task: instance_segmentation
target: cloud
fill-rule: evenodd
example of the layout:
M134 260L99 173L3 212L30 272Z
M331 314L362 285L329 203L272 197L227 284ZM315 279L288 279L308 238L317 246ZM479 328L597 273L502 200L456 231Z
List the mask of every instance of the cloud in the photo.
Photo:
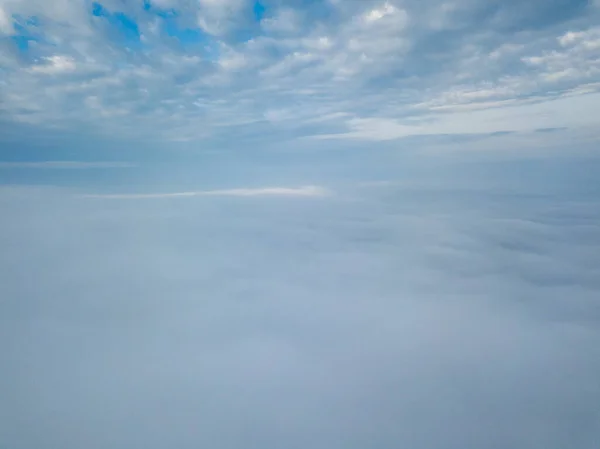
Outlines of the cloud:
M317 186L304 186L299 188L281 187L246 188L183 192L165 193L124 194L114 194L86 195L83 197L92 198L119 199L146 199L177 198L211 196L223 196L244 197L267 196L300 197L319 197L331 195L331 191L325 188Z
M586 95L570 95L551 100L526 101L513 103L486 104L472 111L473 103L465 110L459 106L442 108L442 113L425 115L418 121L400 121L384 118L350 118L347 122L351 132L331 135L314 136L321 139L341 138L375 140L389 140L418 135L488 134L500 132L526 132L541 128L556 128L574 126L593 128L597 120L593 114L600 99L600 94L594 93Z
M365 14L364 19L367 23L379 22L383 19L394 17L400 17L400 24L403 25L406 19L406 12L397 8L397 7L390 3L386 1L380 8L376 8L371 10Z
M232 449L253 445L268 449L297 444L318 448L417 447L425 449L481 447L491 442L502 447L595 449L599 433L600 311L598 306L600 238L598 199L553 192L555 181L540 195L489 190L456 190L444 183L437 189L398 188L390 184L374 189L348 189L324 201L233 202L219 196L184 208L180 202L91 202L43 188L1 190L0 256L0 348L5 366L0 375L0 431L9 447L128 448L138 444L146 448L215 446Z
M244 22L243 13L249 14L248 2L241 0L198 0L199 7L198 16L198 25L205 31L210 34L217 36L222 36L234 31L237 26L241 26Z
M35 65L31 67L30 71L45 74L52 75L64 73L71 72L76 70L76 65L73 59L69 57L59 55L56 55L44 58L45 62L44 64Z
M260 0L54 0L0 0L0 253L0 444L12 449L239 448L458 448L598 449L600 414L600 213L598 177L600 62L598 1L578 0Z
M250 1L182 1L125 3L112 0L101 1L103 14L95 14L90 5L72 0L62 0L52 8L42 1L18 2L1 0L0 28L16 35L3 37L4 52L1 114L4 126L27 123L42 129L57 128L76 134L167 142L180 141L220 141L234 135L242 141L260 135L265 144L274 144L283 136L288 140L315 134L337 134L345 128L347 137L353 135L353 123L340 117L350 112L356 119L399 123L447 108L493 109L497 102L513 102L516 108L531 96L542 102L576 90L595 94L600 77L597 21L599 10L586 2L498 2L487 4L473 0L415 2L376 1L303 3L283 1L263 4L258 18ZM286 111L283 120L265 120L271 111ZM337 115L340 119L317 123L314 118ZM520 122L531 130L540 126L527 118Z
M12 32L14 31L11 19L7 13L1 6L0 8L0 33L8 35L13 33Z
M267 17L261 21L261 26L266 32L283 33L293 33L298 31L301 25L301 24L298 12L290 8L286 8L278 11L277 15L273 17Z

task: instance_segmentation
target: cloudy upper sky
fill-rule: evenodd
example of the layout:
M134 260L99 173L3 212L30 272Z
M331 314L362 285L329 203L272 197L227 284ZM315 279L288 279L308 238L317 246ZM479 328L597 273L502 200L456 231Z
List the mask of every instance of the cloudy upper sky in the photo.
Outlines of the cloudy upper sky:
M32 134L67 133L85 140L109 136L164 144L199 141L206 145L239 146L258 141L263 144L302 139L305 146L317 140L383 141L411 136L490 134L508 132L529 133L546 128L569 128L586 141L595 133L600 73L600 2L588 0L458 0L454 1L294 0L107 0L100 2L73 0L0 0L0 121L5 138L24 139Z
M0 449L163 449L167 448L268 449L599 449L600 439L600 1L585 0L0 0Z

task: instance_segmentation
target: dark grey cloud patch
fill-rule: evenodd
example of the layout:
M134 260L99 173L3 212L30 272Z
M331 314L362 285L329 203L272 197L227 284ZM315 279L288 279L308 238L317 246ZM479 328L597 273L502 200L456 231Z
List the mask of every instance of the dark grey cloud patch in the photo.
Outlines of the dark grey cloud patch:
M596 449L600 435L600 334L599 274L600 234L597 200L551 195L506 195L497 193L399 189L389 185L316 200L257 199L210 197L175 200L120 201L66 197L62 191L4 188L0 195L3 218L0 222L0 351L5 362L0 379L0 441L10 448L146 448L217 446L225 448L270 447L360 448L367 447L475 448Z
M535 132L540 133L553 133L567 130L569 128L563 127L552 127L550 128L540 128L535 130Z

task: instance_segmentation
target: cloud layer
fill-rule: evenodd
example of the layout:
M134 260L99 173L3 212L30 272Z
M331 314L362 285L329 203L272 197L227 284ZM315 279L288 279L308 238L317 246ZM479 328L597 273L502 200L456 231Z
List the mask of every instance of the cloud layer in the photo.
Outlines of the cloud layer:
M51 7L44 1L0 0L1 117L4 128L14 123L41 128L65 129L77 134L103 134L172 141L195 141L234 137L243 140L258 136L266 142L283 137L332 135L352 139L380 140L415 135L534 131L544 119L530 113L532 108L554 116L553 123L565 120L575 128L597 125L587 105L597 102L600 74L600 7L591 1L453 1L326 1L320 2L267 0L187 1L181 0L132 2L61 0ZM560 101L568 101L584 112L574 116L561 109Z
M198 448L431 449L598 449L600 440L600 185L598 181L600 78L600 2L587 0L0 0L0 360L0 446L12 449Z
M600 338L599 277L600 232L597 200L565 195L535 195L469 191L404 189L382 184L315 201L255 200L206 196L192 203L175 201L92 201L45 189L3 188L0 197L4 218L0 223L0 348L5 366L0 377L0 439L10 448L147 448L217 446L224 448L264 447L465 449L485 447L543 449L596 449L600 432Z

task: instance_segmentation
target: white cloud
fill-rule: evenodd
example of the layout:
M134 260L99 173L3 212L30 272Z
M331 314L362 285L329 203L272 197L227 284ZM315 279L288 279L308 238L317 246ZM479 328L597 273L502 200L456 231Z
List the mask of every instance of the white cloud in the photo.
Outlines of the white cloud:
M376 141L391 140L410 136L425 135L486 134L501 132L529 132L541 128L564 127L594 127L598 123L596 114L600 98L600 91L589 94L566 96L551 100L542 100L538 102L527 101L479 110L460 110L439 114L431 114L420 117L419 121L402 121L391 118L351 118L346 123L350 130L346 133L319 135L314 137L321 139L339 138L372 140Z
M600 28L591 28L581 32L568 32L557 39L562 48L545 51L537 55L525 56L521 58L524 63L537 69L537 75L540 81L554 84L567 81L583 84L595 81L600 77Z
M577 44L581 45L586 48L590 50L598 48L598 44L600 41L600 27L594 27L587 30L578 32L572 32L570 31L559 37L558 40L561 46L568 47Z
M200 7L198 14L198 25L206 32L216 36L220 36L228 32L233 29L236 23L239 18L243 8L247 4L242 0L197 0Z
M5 447L150 449L206 447L275 449L290 446L339 449L390 448L449 449L490 447L490 441L501 448L561 449L573 447L574 435L577 449L596 449L600 430L599 411L600 330L599 325L600 208L597 199L550 195L506 195L494 189L460 194L449 183L434 189L397 188L361 189L358 201L291 201L236 203L209 201L183 206L170 201L122 203L74 200L61 192L0 190L0 319L2 370L0 411ZM480 167L471 165L462 175L473 175ZM545 183L550 192L558 179ZM528 171L517 170L520 180Z
M364 19L368 23L376 22L386 17L398 15L399 14L403 16L406 15L404 11L400 10L392 4L386 1L380 8L376 8L372 10L365 14Z
M558 39L560 44L564 47L568 46L578 41L584 36L585 36L585 33L581 32L567 32L562 36Z
M31 72L44 74L53 75L64 73L72 72L76 70L77 66L73 58L68 56L60 55L53 55L42 59L46 62L43 64L35 65L30 68Z
M525 48L525 45L521 44L502 44L497 48L491 52L490 52L489 56L492 60L496 60L505 57L513 55L518 52L519 52Z
M242 53L237 52L233 51L228 51L219 59L218 63L223 69L227 71L234 70L238 70L244 67L248 62L246 56Z
M8 35L13 33L14 31L12 20L8 13L3 9L1 3L0 5L0 34L4 34Z
M334 44L331 39L327 36L321 36L314 38L308 38L303 41L303 44L308 48L320 50L328 50L332 48Z

